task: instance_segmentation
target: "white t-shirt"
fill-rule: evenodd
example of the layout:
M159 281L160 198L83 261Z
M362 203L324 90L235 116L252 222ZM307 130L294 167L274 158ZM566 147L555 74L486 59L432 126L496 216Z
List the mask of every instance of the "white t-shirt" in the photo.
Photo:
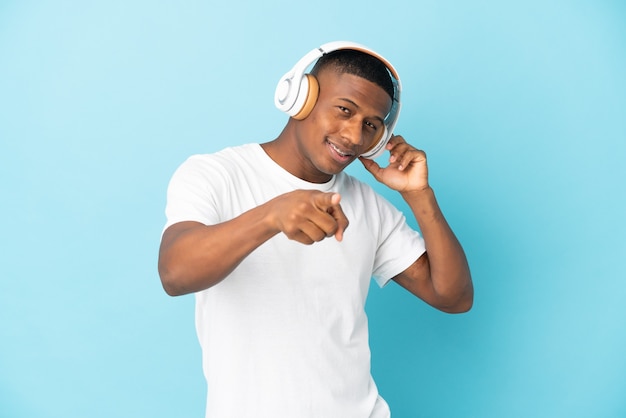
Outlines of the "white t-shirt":
M224 149L216 154L191 156L175 173L168 189L166 227L181 221L196 221L209 225L226 221L281 194L298 189L340 192L342 208L350 223L340 243L332 237L311 245L304 245L279 234L257 248L226 278L215 286L196 294L196 327L203 354L203 368L208 387L206 418L381 418L390 416L389 407L380 396L371 375L367 317L364 308L371 277L381 286L413 263L425 250L423 239L406 224L403 214L365 184L342 172L323 184L308 183L290 174L272 160L257 143Z

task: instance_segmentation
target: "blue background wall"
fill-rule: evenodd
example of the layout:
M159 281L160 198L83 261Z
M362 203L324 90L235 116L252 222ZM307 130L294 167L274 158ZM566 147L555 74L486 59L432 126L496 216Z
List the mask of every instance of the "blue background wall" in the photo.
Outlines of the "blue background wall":
M356 40L384 54L399 69L404 87L404 107L397 131L429 154L431 180L446 215L466 248L475 280L476 302L472 312L458 317L439 313L392 284L382 291L372 286L369 303L374 374L396 417L626 417L626 197L626 5L620 1L439 1L427 0L278 2L3 0L0 4L0 217L2 244L0 255L0 417L201 417L204 409L204 384L193 323L193 297L169 298L162 292L155 268L167 183L174 169L190 154L216 151L225 146L274 138L287 120L272 105L275 82L302 55L327 40ZM366 179L368 175L356 164L349 171ZM398 195L379 189L405 210Z

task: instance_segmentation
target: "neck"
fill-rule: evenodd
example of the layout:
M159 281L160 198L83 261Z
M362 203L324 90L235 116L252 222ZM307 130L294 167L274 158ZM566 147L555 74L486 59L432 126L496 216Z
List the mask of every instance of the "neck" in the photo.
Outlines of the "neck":
M332 175L320 171L309 159L298 145L297 134L294 128L294 124L298 122L290 119L286 126L275 140L260 144L263 149L271 159L284 169L293 175L303 180L313 183L326 183L332 179Z

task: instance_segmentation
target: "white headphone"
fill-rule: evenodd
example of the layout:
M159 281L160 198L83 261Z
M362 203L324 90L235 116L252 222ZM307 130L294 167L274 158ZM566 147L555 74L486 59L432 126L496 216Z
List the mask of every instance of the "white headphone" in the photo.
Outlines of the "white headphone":
M370 159L374 159L380 156L385 151L385 146L391 137L399 116L401 105L400 101L401 83L395 68L384 57L364 46L356 43L344 41L336 41L327 43L311 51L298 61L293 68L284 75L279 81L275 92L274 101L277 108L295 119L305 119L311 112L317 100L319 92L319 85L317 80L313 75L306 73L307 68L322 56L333 51L344 49L357 50L373 56L383 62L390 73L394 89L394 95L391 109L384 121L384 128L379 139L361 156Z

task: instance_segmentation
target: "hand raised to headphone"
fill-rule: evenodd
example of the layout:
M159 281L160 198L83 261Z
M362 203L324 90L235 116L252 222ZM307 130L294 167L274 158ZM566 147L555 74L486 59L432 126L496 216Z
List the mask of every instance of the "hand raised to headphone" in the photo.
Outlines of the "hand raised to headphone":
M376 180L401 193L405 193L423 190L429 188L427 161L425 152L414 147L406 142L402 136L397 135L393 135L385 147L390 152L389 165L383 168L373 160L362 158L359 159L366 169L373 175Z

